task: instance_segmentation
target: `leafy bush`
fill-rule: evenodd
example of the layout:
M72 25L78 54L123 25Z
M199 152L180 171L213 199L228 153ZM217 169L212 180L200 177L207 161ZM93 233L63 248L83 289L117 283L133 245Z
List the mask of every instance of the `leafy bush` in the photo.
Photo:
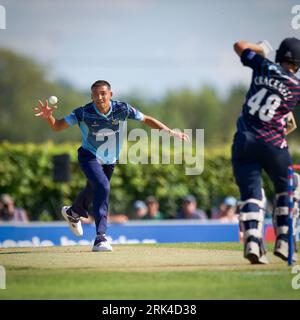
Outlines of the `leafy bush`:
M0 193L9 193L16 199L16 205L27 209L32 220L43 220L60 219L60 207L64 204L70 204L80 190L85 184L86 180L78 165L77 158L77 150L79 144L54 144L50 142L42 144L11 144L3 141L0 145ZM198 206L209 212L212 207L217 205L225 196L230 195L238 197L238 191L232 172L229 146L217 149L206 150L204 172L200 175L189 176L185 174L184 165L161 165L121 164L117 165L111 182L110 212L115 213L124 213L130 216L133 202L138 199L144 199L150 195L154 195L159 199L161 206L161 211L166 213L170 217L174 216L180 205L182 197L188 194L194 194L198 201ZM52 173L53 167L52 156L68 152L71 159L71 181L67 183L53 183ZM269 198L273 197L273 191L269 178L265 182L266 193ZM294 155L294 160L299 163L300 155ZM49 212L51 217L45 217L45 212Z

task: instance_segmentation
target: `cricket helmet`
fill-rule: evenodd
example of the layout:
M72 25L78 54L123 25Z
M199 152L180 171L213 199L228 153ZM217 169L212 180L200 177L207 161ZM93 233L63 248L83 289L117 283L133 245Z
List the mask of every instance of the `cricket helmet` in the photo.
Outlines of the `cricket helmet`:
M300 65L300 40L296 38L292 37L294 38L287 38L282 41L277 51L276 52L275 62L280 62L278 63L285 62L289 62L295 64L299 69Z

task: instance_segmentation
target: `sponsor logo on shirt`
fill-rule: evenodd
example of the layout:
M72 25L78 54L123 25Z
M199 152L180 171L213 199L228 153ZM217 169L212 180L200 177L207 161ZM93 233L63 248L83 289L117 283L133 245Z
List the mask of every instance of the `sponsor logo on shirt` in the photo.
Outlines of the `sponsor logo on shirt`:
M94 121L91 126L94 127L98 127L100 125L95 121Z
M119 130L114 131L109 129L105 130L107 129L102 129L96 132L91 133L97 137L102 136L109 136L114 135L120 132L119 131Z
M250 61L256 54L254 51L250 51L247 56L247 57Z

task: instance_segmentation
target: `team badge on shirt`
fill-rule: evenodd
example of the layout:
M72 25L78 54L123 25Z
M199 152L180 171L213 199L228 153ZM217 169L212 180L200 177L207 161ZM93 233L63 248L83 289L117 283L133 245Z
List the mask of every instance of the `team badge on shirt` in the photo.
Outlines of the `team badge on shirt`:
M250 61L256 54L254 51L250 51L247 56L247 57Z
M112 119L112 124L114 125L118 125L119 124L119 120L117 119Z

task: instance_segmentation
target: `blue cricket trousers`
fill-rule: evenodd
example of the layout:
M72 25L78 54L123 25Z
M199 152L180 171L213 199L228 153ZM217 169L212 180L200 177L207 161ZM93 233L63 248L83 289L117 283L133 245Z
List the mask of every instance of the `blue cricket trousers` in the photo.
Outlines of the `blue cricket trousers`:
M87 178L87 183L84 189L77 196L72 206L73 211L84 217L88 217L88 209L90 204L93 203L93 214L95 219L96 231L97 235L106 233L109 202L110 186L110 180L114 170L115 164L103 165L98 162L96 156L89 151L80 147L78 150L78 160L81 168Z
M272 181L276 193L288 192L287 191L288 166L292 164L292 161L287 147L282 149L255 138L253 134L249 132L237 132L234 137L234 141L232 147L232 162L234 175L241 194L241 202L251 198L260 199L262 198L261 189L261 178L262 168L266 172Z

